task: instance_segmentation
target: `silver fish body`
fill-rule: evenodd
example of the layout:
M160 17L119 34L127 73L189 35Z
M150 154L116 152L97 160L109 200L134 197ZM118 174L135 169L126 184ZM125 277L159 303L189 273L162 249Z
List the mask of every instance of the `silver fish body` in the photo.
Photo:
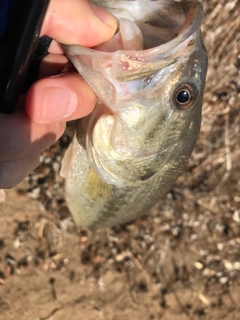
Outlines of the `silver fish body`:
M112 40L95 48L86 48L79 46L63 46L65 52L80 74L88 83L95 92L99 100L93 112L88 116L77 121L75 137L64 158L62 172L66 179L66 200L77 225L95 228L109 227L135 219L143 214L168 192L180 174L192 151L200 130L202 102L207 66L207 57L201 37L200 27L202 18L202 7L196 0L184 0L180 1L168 0L100 0L94 2L106 8L119 19L119 31Z

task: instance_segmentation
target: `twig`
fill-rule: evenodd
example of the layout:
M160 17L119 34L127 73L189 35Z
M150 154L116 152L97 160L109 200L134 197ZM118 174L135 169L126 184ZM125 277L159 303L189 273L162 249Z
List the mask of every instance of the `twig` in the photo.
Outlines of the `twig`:
M201 301L207 306L210 306L211 304L209 300L205 297L206 296L201 293L199 293L198 296Z
M43 236L43 232L46 221L46 219L42 218L39 223L38 236L40 238L44 237Z
M53 317L57 311L58 312L60 309L61 308L56 308L52 310L48 316L44 317L39 317L35 320L49 320L53 319Z
M224 175L220 184L221 185L225 182L226 182L230 175L230 173L232 169L232 159L230 149L229 129L229 117L226 117L225 120L225 145L226 163L226 171Z
M165 279L167 279L168 286L168 290L170 289L171 294L173 295L176 301L183 313L184 313L188 316L189 316L189 312L188 311L184 306L181 301L173 286L170 284L170 280L167 274L163 269L162 272Z
M151 282L151 280L146 270L144 269L139 260L135 257L133 255L131 252L128 252L129 256L131 259L135 264L138 270L143 273L145 279L148 285L149 286Z

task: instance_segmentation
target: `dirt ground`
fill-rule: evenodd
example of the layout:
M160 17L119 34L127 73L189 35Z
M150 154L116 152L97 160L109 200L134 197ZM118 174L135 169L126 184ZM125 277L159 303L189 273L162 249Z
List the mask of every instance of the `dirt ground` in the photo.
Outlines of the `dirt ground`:
M64 201L63 192L64 183L58 174L62 154L65 150L69 140L67 135L43 154L39 168L22 183L12 190L0 193L0 319L39 320L97 319L116 320L128 319L157 320L213 319L240 320L240 312L240 139L240 5L238 0L202 0L205 11L203 30L204 40L209 53L209 70L203 109L202 132L186 169L173 188L163 200L155 206L147 216L127 225L101 231L91 232L86 229L76 230Z

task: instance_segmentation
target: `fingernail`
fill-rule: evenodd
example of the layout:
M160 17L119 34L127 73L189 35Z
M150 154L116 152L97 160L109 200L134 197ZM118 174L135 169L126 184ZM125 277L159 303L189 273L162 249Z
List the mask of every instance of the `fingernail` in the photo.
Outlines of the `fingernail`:
M75 95L71 93L68 89L59 87L48 87L44 89L43 94L43 101L41 122L44 123L55 120L58 121L62 120L68 116L75 110L76 106L76 99Z
M93 4L91 4L91 6L94 12L98 18L108 25L114 28L114 30L117 29L118 25L118 21L116 17L114 17L111 13L104 9L100 7Z

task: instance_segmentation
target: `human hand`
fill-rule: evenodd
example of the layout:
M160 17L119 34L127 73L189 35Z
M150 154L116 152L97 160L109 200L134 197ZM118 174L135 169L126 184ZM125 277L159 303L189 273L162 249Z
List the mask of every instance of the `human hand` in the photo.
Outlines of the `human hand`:
M78 74L74 72L61 74L62 70L68 61L58 43L77 44L90 47L101 43L111 38L117 27L116 19L104 10L90 4L85 0L51 0L41 33L55 39L49 49L49 53L42 61L39 74L41 79L32 85L25 97L20 97L15 113L8 115L0 114L0 188L11 188L21 181L38 165L40 153L47 148L63 134L67 121L83 117L91 112L94 107L96 100L94 93Z

